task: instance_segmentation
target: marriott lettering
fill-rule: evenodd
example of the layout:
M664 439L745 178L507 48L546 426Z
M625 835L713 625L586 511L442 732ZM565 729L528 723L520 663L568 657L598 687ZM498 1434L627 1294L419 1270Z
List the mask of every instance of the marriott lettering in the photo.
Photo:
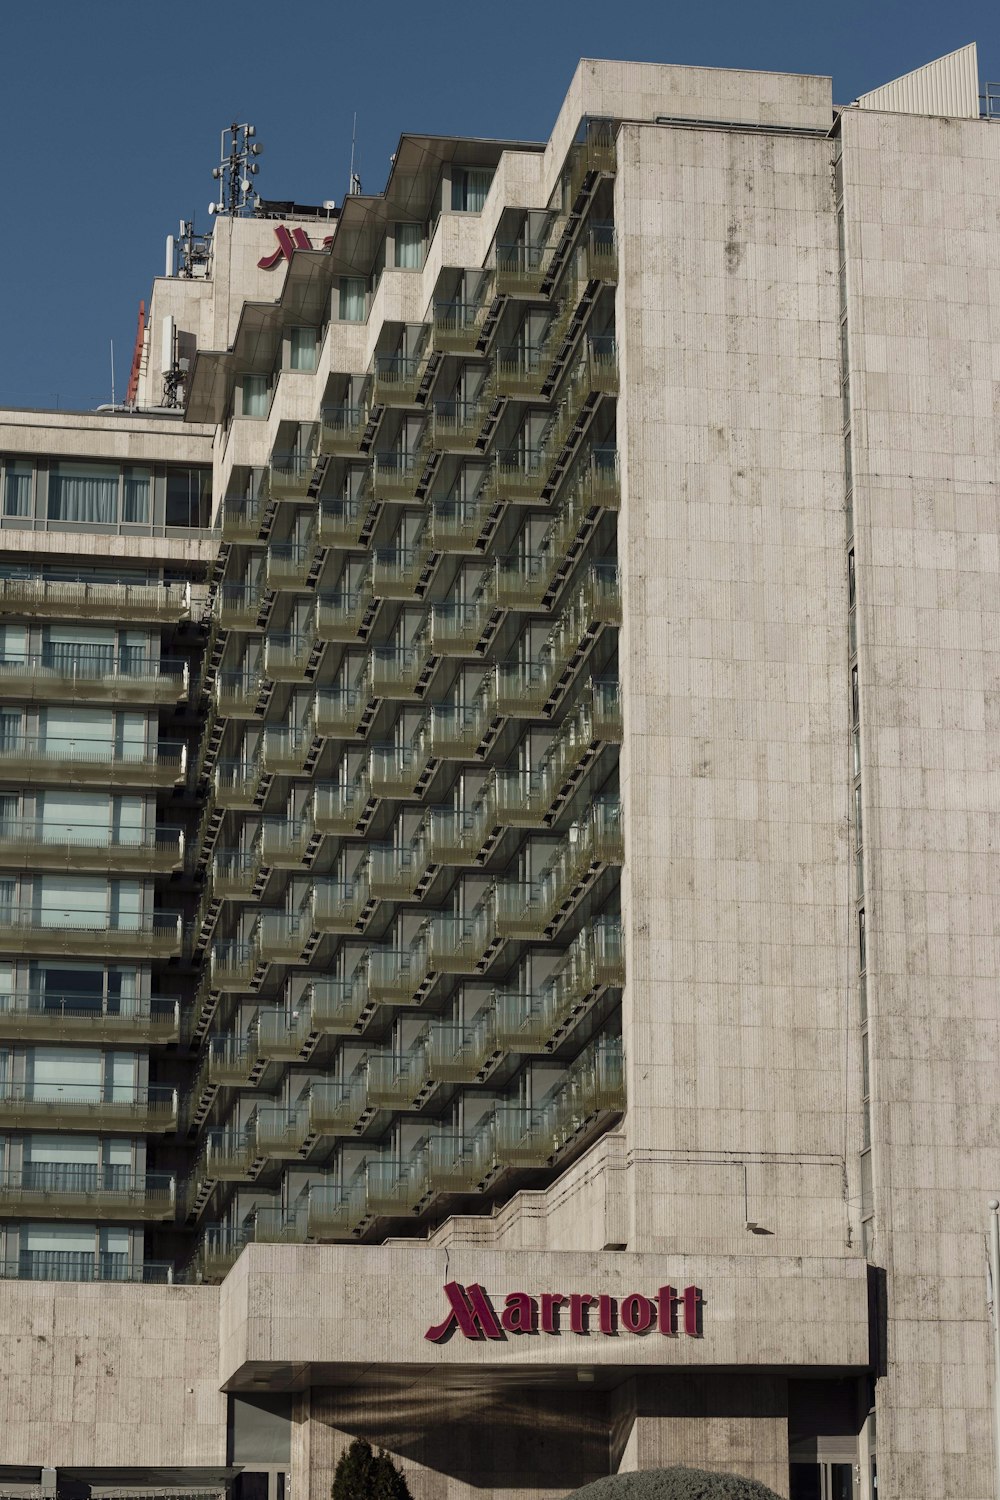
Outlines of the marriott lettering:
M661 1286L653 1298L636 1292L619 1299L609 1295L543 1293L537 1297L524 1292L507 1293L499 1313L482 1285L474 1283L467 1286L451 1281L443 1287L449 1310L443 1321L428 1328L424 1338L438 1344L458 1331L467 1339L506 1340L508 1335L562 1334L616 1336L620 1333L700 1337L703 1297L700 1288L690 1285L680 1290L670 1285Z

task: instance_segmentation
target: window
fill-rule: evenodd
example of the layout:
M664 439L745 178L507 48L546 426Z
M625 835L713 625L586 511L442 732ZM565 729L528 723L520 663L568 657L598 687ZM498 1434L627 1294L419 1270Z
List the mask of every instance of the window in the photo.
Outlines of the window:
M148 524L150 517L150 497L151 475L148 469L126 468L124 472L124 481L122 515L123 522L133 524Z
M207 527L211 500L211 470L206 468L185 468L167 468L166 475L166 503L165 522L168 527Z
M315 328L298 327L290 329L289 348L289 369L296 371L315 371L317 364L318 342L318 332Z
M452 172L451 193L451 207L453 211L482 212L494 173L493 168L454 168Z
M342 277L339 283L339 318L343 321L364 322L366 307L366 294L365 281L361 278Z
M396 268L419 269L422 263L423 241L423 224L396 223L395 228L395 264Z
M49 474L47 519L87 524L115 524L118 519L118 496L120 473L118 468L89 463L75 463L59 461L53 464Z
M246 374L241 378L241 416L259 418L266 417L268 412L268 380L266 376Z
M29 517L32 513L32 490L33 470L30 462L10 460L4 465L3 488L3 515L10 517Z

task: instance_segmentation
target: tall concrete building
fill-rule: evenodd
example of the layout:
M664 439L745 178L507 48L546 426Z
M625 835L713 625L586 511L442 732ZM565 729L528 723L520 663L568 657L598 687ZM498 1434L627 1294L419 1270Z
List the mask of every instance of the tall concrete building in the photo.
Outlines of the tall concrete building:
M384 192L314 209L253 199L227 174L214 233L175 245L140 325L128 407L92 414L0 413L0 975L2 1491L19 1496L234 1494L238 1500L325 1500L338 1454L356 1433L388 1448L420 1500L567 1491L605 1474L680 1461L753 1475L795 1500L997 1500L985 1205L1000 1188L997 787L1000 378L1000 108L968 47L839 109L827 78L581 61L547 144L403 135ZM252 163L253 135L239 127L232 159Z

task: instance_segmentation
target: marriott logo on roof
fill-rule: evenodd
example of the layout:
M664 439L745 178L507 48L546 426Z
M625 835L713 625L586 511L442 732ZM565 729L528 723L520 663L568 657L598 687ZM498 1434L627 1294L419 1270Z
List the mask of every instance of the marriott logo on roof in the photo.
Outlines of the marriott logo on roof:
M425 1339L437 1343L445 1342L457 1331L470 1340L506 1340L508 1335L560 1334L567 1331L584 1337L593 1333L615 1337L621 1332L640 1335L656 1332L671 1338L680 1334L700 1338L703 1300L700 1288L691 1285L679 1290L669 1285L660 1286L654 1299L635 1292L620 1299L607 1295L543 1293L537 1298L524 1292L509 1292L499 1315L482 1285L448 1282L443 1289L449 1308L446 1318L426 1331Z

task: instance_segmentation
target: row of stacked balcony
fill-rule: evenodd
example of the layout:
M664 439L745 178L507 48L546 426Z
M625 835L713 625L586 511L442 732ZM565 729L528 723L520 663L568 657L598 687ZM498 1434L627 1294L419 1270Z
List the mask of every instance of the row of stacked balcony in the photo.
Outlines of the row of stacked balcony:
M157 584L138 584L34 578L0 578L0 615L27 618L97 620L173 625L188 621L201 622L207 603L207 592L189 581Z
M620 988L624 981L620 919L605 915L591 920L572 942L549 979L532 992L494 988L474 1027L463 1028L431 1019L419 1045L424 1051L420 1072L421 1082L473 1083L489 1060L509 1053L543 1053L552 1049L578 1016L607 988ZM246 1086L270 1065L304 1060L319 1036L356 1037L379 1008L411 998L412 982L422 963L413 950L376 947L365 950L352 974L346 979L312 978L295 1006L259 1008L245 1033L211 1037L192 1097L196 1101L205 1088Z
M330 696L317 695L313 729L319 735L355 732L366 706L377 699L405 700L423 696L439 660L446 655L474 656L496 608L498 597L512 597L519 589L532 594L547 583L547 566L543 563L536 572L531 558L522 567L498 566L495 576L497 588L487 586L480 597L467 605L443 604L429 606L423 622L408 645L372 647L356 682ZM590 564L531 662L500 662L485 675L480 696L490 717L518 712L541 714L567 671L578 661L601 628L621 623L620 583L615 562ZM312 619L316 634L287 634L266 638L260 668L218 670L210 687L214 710L221 717L254 719L269 681L306 682L306 668L322 641L318 603ZM333 709L332 719L344 718L333 727L321 728L327 708Z
M622 730L618 683L613 680L595 680L561 725L534 771L490 768L481 791L468 809L429 807L408 848L389 851L373 849L372 893L381 898L392 893L407 899L419 888L427 871L440 864L469 865L476 863L498 827L546 827L601 746L620 743ZM250 900L264 872L271 867L300 867L315 835L350 835L357 831L359 820L372 799L412 797L439 755L441 740L455 738L455 715L461 711L469 745L485 732L489 709L484 703L478 716L469 719L466 710L430 709L422 718L409 745L372 747L352 782L314 783L300 817L264 817L248 850L220 849L213 856L207 900ZM213 772L227 806L225 787L234 787L232 799L251 807L263 778L281 768L301 775L303 760L312 741L312 731L269 728L264 731L257 757L248 765L224 762Z
M473 974L508 940L543 940L552 936L587 884L604 867L622 864L623 854L620 804L616 796L595 797L581 820L573 825L537 878L531 881L496 880L470 915L463 917L439 914L427 918L412 949L401 955L400 981L410 997L438 972ZM297 911L264 910L256 915L248 941L218 941L211 948L210 983L218 990L247 990L270 964L305 964L322 936L362 932L379 900L413 899L422 874L417 860L426 857L427 843L415 848L375 847L366 850L351 878L315 877Z
M180 1098L177 1090L169 1086L147 1085L105 1087L101 1085L72 1084L55 1093L50 1089L35 1088L31 1083L0 1079L0 1128L26 1129L40 1125L129 1134L164 1134L176 1130L180 1116Z
M105 1221L170 1221L175 1218L179 1202L177 1179L169 1173L137 1170L130 1166L51 1162L26 1162L21 1166L0 1171L0 1215L27 1214L41 1218L73 1218L90 1215ZM0 1094L0 1113L4 1107Z
M171 787L187 780L188 747L181 741L164 741L151 745L113 744L103 740L52 738L5 728L0 740L0 778L6 781L17 780L26 786L68 782L78 785L139 786L147 789Z
M23 955L33 954L152 959L180 958L190 944L191 932L180 912L159 910L149 912L108 914L80 908L44 909L37 904L23 905L0 903L0 948Z
M589 1129L625 1109L621 1038L603 1035L582 1052L547 1098L535 1106L497 1102L467 1134L433 1127L424 1142L404 1158L390 1152L369 1154L347 1183L310 1183L290 1209L258 1208L237 1228L212 1227L206 1230L193 1266L204 1280L223 1276L246 1243L350 1238L364 1232L378 1219L413 1219L439 1199L488 1194L506 1174L550 1170L575 1146L587 1140ZM297 1155L293 1140L301 1127L295 1110L269 1124L257 1120L251 1128L257 1132L275 1130L267 1149ZM236 1138L218 1143L218 1168L245 1176L253 1145Z
M143 831L80 823L58 823L46 818L20 818L0 816L0 863L30 863L32 869L69 869L88 870L111 869L115 871L168 874L183 869L186 843L184 830L176 826L162 825ZM0 909L0 926L4 920Z
M116 656L112 651L97 650L68 653L59 648L35 653L17 653L6 655L0 662L0 693L6 699L36 699L47 702L80 701L91 703L127 703L147 705L171 705L187 700L190 686L189 664L185 659L143 654L129 650Z

